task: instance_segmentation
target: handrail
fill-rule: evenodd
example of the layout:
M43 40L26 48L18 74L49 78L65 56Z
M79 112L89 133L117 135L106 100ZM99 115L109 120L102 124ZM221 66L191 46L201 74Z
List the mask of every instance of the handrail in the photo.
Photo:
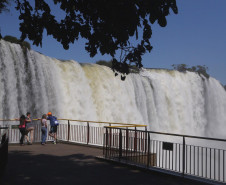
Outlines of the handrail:
M0 129L8 129L8 127L1 127L0 125Z
M96 121L80 120L67 119L63 118L59 118L58 120L72 121L81 122L97 123L108 124L123 125L127 125L133 127L140 127L141 125L137 124L126 123L112 122L108 122ZM0 121L18 121L18 119L7 119L3 120L5 119L0 119ZM35 121L42 119L40 118L34 118L36 119L32 119ZM141 126L144 127L148 125L143 125Z
M177 134L169 133L161 132L151 131L147 131L139 130L139 132L143 132L147 133L146 132L155 134L166 135L174 136L183 137L189 138L204 139L208 140L221 141L226 142L226 139L215 138L207 137L196 136L188 135ZM109 126L105 126L105 128L112 128ZM125 130L127 129L121 128L117 128L120 129ZM138 130L134 130L132 131L136 131Z
M105 128L117 128L130 127L145 127L148 125L139 125L135 124L133 125L129 125L125 126L127 125L119 126L105 126Z
M179 175L180 174L184 177L196 177L218 182L223 182L222 184L226 182L226 172L225 174L226 164L225 162L226 154L225 144L221 143L219 147L215 142L226 142L226 139L201 137L189 135L175 134L151 131L145 131L136 129L114 128L106 126L104 135L103 158L117 161L131 165L135 165L153 170L164 170L164 172L169 171ZM193 139L191 143L186 143L186 138L204 139L209 142L200 142L196 143ZM162 135L181 137L182 142L178 142L178 138L164 137ZM159 135L157 138L153 137L153 133ZM214 143L208 141L209 140L214 140Z

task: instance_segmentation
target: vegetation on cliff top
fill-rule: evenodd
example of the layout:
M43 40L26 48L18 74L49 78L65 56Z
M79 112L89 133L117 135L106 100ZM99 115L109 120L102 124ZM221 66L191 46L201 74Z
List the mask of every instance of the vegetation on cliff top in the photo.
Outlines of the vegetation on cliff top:
M31 48L30 44L28 42L24 41L22 41L13 36L5 35L7 36L3 37L3 40L13 43L18 44L24 49L26 48L30 50Z

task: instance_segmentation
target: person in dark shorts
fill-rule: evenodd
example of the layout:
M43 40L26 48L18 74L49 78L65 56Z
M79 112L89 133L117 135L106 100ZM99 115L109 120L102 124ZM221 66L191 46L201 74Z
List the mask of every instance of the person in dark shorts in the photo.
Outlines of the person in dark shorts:
M15 119L20 121L19 129L21 134L20 142L20 145L23 146L24 145L23 141L24 143L24 138L27 133L26 128L26 119L25 115L22 115L19 119Z
M51 126L49 133L49 137L50 136L54 138L53 144L56 144L57 136L57 127L56 123L57 121L57 117L53 116L51 112L47 112L49 113L46 115L48 115L47 120L51 121L50 122L50 126Z

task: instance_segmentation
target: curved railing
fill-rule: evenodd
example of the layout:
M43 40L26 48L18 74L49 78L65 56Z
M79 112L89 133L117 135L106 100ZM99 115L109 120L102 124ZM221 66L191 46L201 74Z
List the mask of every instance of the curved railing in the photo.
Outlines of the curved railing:
M106 126L105 128L104 145L103 150L104 158L119 161L128 164L142 167L163 172L171 173L177 175L185 176L189 178L197 178L200 180L207 180L212 184L226 183L226 139L195 136L160 132L148 131L134 129L114 128Z

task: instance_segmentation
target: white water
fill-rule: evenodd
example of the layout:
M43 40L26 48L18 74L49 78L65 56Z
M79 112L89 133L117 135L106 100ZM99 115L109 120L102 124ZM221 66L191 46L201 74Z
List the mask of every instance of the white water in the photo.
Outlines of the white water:
M10 44L2 40L0 44L0 119L16 118L28 111L32 113L33 117L39 117L44 113L51 111L59 118L68 118L83 120L118 122L142 124L147 124L149 130L214 137L225 138L226 120L226 92L217 80L211 77L208 79L192 72L182 73L176 71L160 70L144 70L138 74L132 74L128 75L125 81L121 81L119 76L115 77L113 72L109 68L93 64L85 64L81 65L74 61L62 61L48 57L31 50L25 56L20 46L15 44Z

